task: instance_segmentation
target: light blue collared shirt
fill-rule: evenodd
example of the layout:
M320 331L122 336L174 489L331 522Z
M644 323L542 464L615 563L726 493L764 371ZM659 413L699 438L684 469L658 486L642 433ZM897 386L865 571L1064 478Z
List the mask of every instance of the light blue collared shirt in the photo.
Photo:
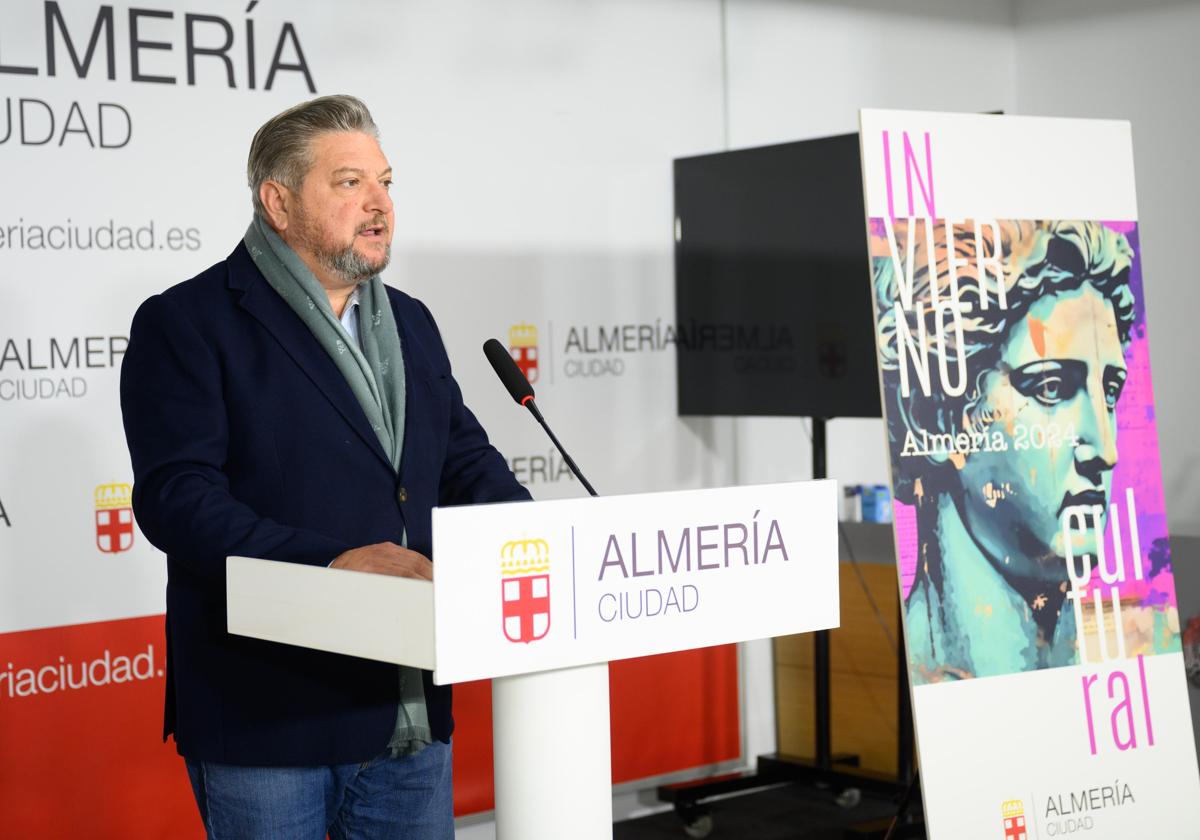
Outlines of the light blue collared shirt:
M340 319L340 323L357 347L361 350L361 345L359 337L359 322L357 317L359 308L361 287L356 286L347 301Z

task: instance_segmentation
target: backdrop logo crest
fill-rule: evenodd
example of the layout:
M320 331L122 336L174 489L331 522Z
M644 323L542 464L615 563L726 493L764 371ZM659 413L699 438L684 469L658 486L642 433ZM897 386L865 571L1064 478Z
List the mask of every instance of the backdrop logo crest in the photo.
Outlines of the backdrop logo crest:
M1004 835L1004 840L1027 840L1027 831L1023 805L1023 800L1007 800L1002 803L1002 812Z
M134 521L132 507L132 485L123 483L102 484L95 488L95 512L96 544L100 551L106 553L119 553L130 549L133 545L134 533Z
M526 323L511 326L509 333L509 349L513 359L528 381L532 384L538 380L539 369L538 352L538 332L536 326Z
M540 539L508 541L500 549L502 626L505 637L513 643L530 643L546 636L550 628L550 553L548 543Z

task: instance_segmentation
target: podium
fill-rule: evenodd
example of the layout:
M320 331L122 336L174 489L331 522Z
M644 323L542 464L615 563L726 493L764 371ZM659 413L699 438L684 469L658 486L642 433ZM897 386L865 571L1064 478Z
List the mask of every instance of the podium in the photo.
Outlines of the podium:
M755 486L434 509L433 516L434 582L239 557L227 558L228 629L230 633L432 670L435 684L493 678L493 739L497 837L504 840L612 838L608 661L838 627L837 485L831 480Z

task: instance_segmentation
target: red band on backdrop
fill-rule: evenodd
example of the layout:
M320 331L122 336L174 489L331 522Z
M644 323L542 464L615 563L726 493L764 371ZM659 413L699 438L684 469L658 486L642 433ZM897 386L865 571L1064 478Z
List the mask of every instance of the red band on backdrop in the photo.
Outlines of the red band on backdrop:
M173 744L161 743L165 661L164 622L160 616L61 627L0 635L0 795L5 837L183 838L204 836L187 777Z
M149 617L0 634L0 807L7 837L77 837L200 838L203 834L182 763L171 742L161 743L165 656L162 615ZM612 663L611 672L613 775L616 783L734 759L740 754L736 647L725 646ZM463 815L493 808L490 682L463 683L455 689L455 814Z

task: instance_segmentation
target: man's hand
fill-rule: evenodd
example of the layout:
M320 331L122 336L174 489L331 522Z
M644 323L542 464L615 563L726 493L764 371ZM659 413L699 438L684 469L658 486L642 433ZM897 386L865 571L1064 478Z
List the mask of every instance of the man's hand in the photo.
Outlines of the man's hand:
M426 580L432 580L432 565L430 560L419 553L402 547L394 543L386 542L362 547L350 550L338 555L329 567L350 570Z

